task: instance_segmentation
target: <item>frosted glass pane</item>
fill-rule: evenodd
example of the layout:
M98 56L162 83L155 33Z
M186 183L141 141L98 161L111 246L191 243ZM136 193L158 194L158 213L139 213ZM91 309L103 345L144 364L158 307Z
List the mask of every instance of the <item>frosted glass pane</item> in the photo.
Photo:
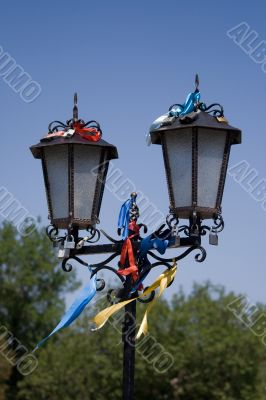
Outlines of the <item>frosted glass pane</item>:
M225 145L226 139L226 131L202 130L200 128L198 136L198 202L198 206L214 208L216 205L216 201L219 183Z
M74 147L74 218L85 219L90 219L91 217L93 202L95 193L95 189L97 180L97 167L100 163L100 159L101 149L98 147L86 146L78 145Z
M55 219L68 217L69 210L68 191L68 145L59 145L45 148L45 156L47 168L48 178L50 189L50 193L52 206L52 210L53 218Z
M166 136L166 142L169 161L171 172L175 204L175 207L183 207L192 205L192 136L191 131L184 130L181 134L181 132L168 134Z

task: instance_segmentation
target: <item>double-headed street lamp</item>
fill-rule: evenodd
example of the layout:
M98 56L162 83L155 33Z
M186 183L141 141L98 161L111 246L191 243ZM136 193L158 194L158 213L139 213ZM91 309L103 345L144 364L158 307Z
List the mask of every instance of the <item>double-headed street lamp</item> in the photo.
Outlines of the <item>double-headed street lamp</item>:
M118 234L123 233L123 239L116 240L96 228L100 211L109 161L118 157L117 148L101 139L102 133L99 123L95 121L85 122L78 118L77 96L74 97L73 118L65 123L57 121L50 124L48 134L38 144L30 148L35 158L41 159L51 224L47 229L47 233L54 245L59 247L58 254L64 270L69 272L72 268L69 260L73 259L88 267L88 264L78 256L105 253L110 253L107 259L91 266L93 278L100 270L111 270L121 281L122 289L112 291L112 297L108 291L108 300L112 303L137 298L138 290L152 268L163 264L170 270L172 260L180 260L194 250L198 250L195 259L200 263L206 258L206 251L201 245L201 237L209 233L209 243L215 245L219 244L217 233L223 229L224 224L221 212L221 205L231 145L241 143L241 131L229 125L224 115L222 106L216 103L209 106L201 102L197 75L195 92L189 94L185 104L173 104L167 113L159 118L152 124L148 138L150 143L162 145L170 202L170 210L165 223L154 232L144 239L140 235L140 230L143 224L137 224L139 212L136 202L136 193L123 205ZM136 300L125 306L126 312L123 331L124 347L123 386L123 400L132 400L134 390L135 334ZM167 248L186 248L181 254L170 258L161 257ZM107 264L122 253L117 269ZM101 233L110 240L110 244L94 244L100 239ZM97 291L103 290L105 284L104 279L97 279ZM148 302L154 298L154 292L144 300L138 300ZM204 220L213 219L212 226L205 225ZM179 219L184 219L188 222L179 226ZM81 236L81 230L87 230L86 236ZM67 232L60 235L62 229Z

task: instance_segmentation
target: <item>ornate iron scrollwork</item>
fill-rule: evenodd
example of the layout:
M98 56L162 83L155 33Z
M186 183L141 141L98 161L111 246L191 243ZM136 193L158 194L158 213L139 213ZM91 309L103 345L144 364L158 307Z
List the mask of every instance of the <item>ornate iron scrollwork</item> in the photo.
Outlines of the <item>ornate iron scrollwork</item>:
M168 258L155 253L156 248L150 248L144 258L140 256L141 246L143 239L139 235L132 242L136 260L139 270L138 280L132 281L129 286L128 279L119 273L115 267L109 265L112 261L119 257L121 253L124 241L120 239L115 239L108 234L103 230L99 230L94 227L88 227L86 236L82 238L78 236L78 232L74 233L75 241L75 248L71 249L68 256L65 257L62 262L62 269L66 272L70 272L72 268L71 260L75 261L91 270L91 277L100 272L105 270L111 272L118 278L124 288L119 291L119 296L124 299L131 295L140 285L151 270L159 266L164 266L171 269L173 260L178 261L184 258L196 250L195 261L202 262L206 259L207 252L201 244L201 236L205 236L209 232L215 235L223 230L224 226L224 221L220 212L213 218L213 226L203 225L201 219L194 213L189 225L183 225L179 226L179 220L171 211L166 218L166 222L148 237L155 239L168 244L167 248L172 249L186 247L184 251ZM64 244L68 237L74 234L72 229L63 236L59 236L59 230L51 224L46 230L48 236L55 246L64 248ZM79 257L83 255L101 254L102 253L109 253L108 257L97 263L89 264ZM103 290L106 285L104 279L97 279L97 291ZM102 235L111 243L107 244L95 244L101 240ZM152 294L142 301L148 302L152 300L153 296ZM139 228L143 227L146 234L147 228L144 224L139 224ZM109 294L110 299L114 294L112 291L112 296ZM180 237L181 233L185 236Z
M208 113L215 117L224 117L224 111L223 106L218 103L214 103L208 106L207 107L205 103L199 103L197 107L197 109Z

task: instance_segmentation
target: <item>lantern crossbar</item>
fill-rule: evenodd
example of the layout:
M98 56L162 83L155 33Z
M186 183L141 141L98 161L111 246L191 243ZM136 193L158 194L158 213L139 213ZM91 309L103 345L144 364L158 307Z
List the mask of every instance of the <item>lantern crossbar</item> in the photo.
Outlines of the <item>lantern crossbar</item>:
M75 255L89 255L109 253L116 253L114 252L120 253L122 249L123 243L121 242L117 242L119 243L100 244L96 245L91 245L85 246L80 249L76 250L73 250L72 254ZM186 247L200 246L201 242L201 241L200 237L189 237L187 238L180 238L180 244L178 247ZM136 241L132 243L134 250L139 250L140 248L140 243L142 242L136 242ZM171 249L178 248L174 245L169 247L169 249Z

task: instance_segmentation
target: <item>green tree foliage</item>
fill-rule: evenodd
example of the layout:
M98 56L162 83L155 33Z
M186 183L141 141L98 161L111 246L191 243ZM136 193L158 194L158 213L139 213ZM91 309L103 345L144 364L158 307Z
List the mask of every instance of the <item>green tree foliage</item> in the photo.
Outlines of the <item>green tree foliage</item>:
M165 376L160 376L154 372L150 365L142 363L142 372L138 372L137 399L147 398L149 393L153 393L152 398L161 399L192 400L238 400L265 399L266 396L260 397L265 390L261 372L265 369L266 352L260 338L256 336L228 309L228 305L237 297L233 294L226 295L223 288L217 287L208 283L203 286L195 285L192 293L187 298L182 292L174 297L170 305L165 302L160 304L152 316L151 331L174 357L175 363Z
M265 349L260 340L241 323L227 307L236 297L232 294L225 294L222 288L207 284L203 286L195 285L193 292L187 297L181 291L170 303L162 301L156 305L149 317L150 335L145 345L137 347L136 378L136 400L143 400L149 398L159 400L261 400L266 398L264 393ZM66 399L87 400L121 400L122 345L120 339L119 326L110 324L98 332L90 332L88 320L86 316L73 328L65 331L49 342L39 353L39 369L21 382L19 400L47 399L52 400ZM154 343L154 337L173 357L174 363L166 373L160 374L155 368L155 358L151 345L158 349ZM145 306L141 305L138 309L139 316L143 315Z
M18 341L30 351L35 347L36 343L54 327L64 309L64 298L65 292L77 288L74 274L66 274L61 271L51 245L46 236L44 229L36 229L30 236L21 236L10 223L2 226L0 230L0 326L7 329L16 339L10 345L15 350L18 346ZM12 400L17 398L17 382L22 378L15 366L8 371L0 365L0 379L7 386L6 399Z

